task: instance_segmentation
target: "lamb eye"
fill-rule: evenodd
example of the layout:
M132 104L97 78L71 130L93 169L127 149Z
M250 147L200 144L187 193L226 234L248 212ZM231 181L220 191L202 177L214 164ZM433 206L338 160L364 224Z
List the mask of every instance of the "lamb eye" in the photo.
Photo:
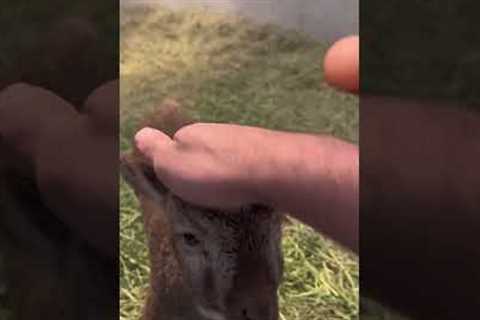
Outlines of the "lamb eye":
M200 242L193 234L189 233L185 233L184 235L183 233L183 238L185 243L189 246L195 246L199 244Z

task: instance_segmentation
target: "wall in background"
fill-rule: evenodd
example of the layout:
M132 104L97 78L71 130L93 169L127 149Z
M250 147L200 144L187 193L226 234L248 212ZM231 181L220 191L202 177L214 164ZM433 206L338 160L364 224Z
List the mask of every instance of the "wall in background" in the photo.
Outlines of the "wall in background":
M121 0L121 5L132 5L161 4L174 9L193 7L202 7L214 11L232 13L248 17L257 22L262 23L271 23L279 25L285 28L298 30L306 33L319 40L329 43L343 36L358 33L358 0Z

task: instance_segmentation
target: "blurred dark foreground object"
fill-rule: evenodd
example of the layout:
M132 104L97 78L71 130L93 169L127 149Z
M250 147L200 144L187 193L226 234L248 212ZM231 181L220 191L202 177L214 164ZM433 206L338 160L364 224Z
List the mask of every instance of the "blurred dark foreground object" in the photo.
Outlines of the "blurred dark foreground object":
M361 223L360 241L361 271L361 293L388 304L417 320L430 319L466 319L480 307L480 296L477 291L480 284L480 175L478 168L480 161L480 110L461 102L452 102L364 96L361 101L362 118L361 135L360 205Z
M2 11L0 15L0 27L3 32L0 54L0 89L19 82L24 82L50 90L77 107L81 107L89 94L102 83L118 77L118 1L109 0L100 2L92 0L80 1L43 0L32 2L25 0L14 1L9 0L2 2Z
M118 182L117 178L118 140L118 82L113 80L118 78L118 1L30 1L2 1L0 26L4 32L0 53L0 254L4 262L2 278L7 286L2 298L12 319L20 320L41 319L118 319Z
M5 270L10 304L17 319L90 319L115 319L118 312L118 242L117 169L115 165L117 157L116 126L101 126L102 122L111 123L116 116L118 93L117 81L106 84L98 89L87 99L88 103L83 114L77 113L74 108L62 99L43 89L22 84L17 84L9 87L0 93L0 202L0 250L5 256Z

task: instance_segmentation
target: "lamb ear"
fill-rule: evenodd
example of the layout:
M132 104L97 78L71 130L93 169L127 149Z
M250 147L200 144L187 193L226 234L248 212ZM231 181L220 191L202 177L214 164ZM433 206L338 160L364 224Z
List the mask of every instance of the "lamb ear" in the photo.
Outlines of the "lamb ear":
M168 190L156 177L153 168L139 162L131 160L128 155L121 155L120 160L120 173L125 180L132 188L138 196L147 197L157 201L163 202Z

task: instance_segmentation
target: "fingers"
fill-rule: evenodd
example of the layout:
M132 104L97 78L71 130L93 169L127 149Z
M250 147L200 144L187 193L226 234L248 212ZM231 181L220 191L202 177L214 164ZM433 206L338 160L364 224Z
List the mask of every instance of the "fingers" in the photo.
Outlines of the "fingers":
M7 143L23 154L33 157L35 153L35 148L40 139L44 138L46 128L56 127L55 124L59 121L65 123L73 122L77 115L73 106L50 91L37 87L21 83L9 86L0 93L0 137Z
M329 49L325 56L324 63L325 77L327 82L331 85L350 92L358 92L359 88L359 36L350 36L339 40Z
M116 166L112 166L118 154L112 147L114 140L110 137L92 137L80 127L75 130L71 135L54 137L50 142L63 153L55 152L45 146L39 149L36 164L36 182L45 204L56 216L90 244L95 249L111 257L115 257L115 250L117 236L114 229L118 224L117 180L118 178ZM80 132L76 136L75 132Z
M117 179L116 171L112 166L118 154L115 145L113 136L95 136L90 133L90 127L83 125L82 119L73 106L50 91L26 84L15 84L0 92L0 139L23 156L18 163L29 162L33 163L20 168L25 171L29 169L30 178L34 180L43 203L50 209L53 214L81 236L93 247L106 254L116 254L112 250L116 243L116 237L107 231L117 225L116 194L118 193L115 187Z
M84 110L88 115L89 119L94 126L95 130L106 132L113 134L117 134L118 120L119 112L118 114L119 96L119 85L118 80L113 80L102 85L92 92L86 100L84 106Z
M164 156L168 156L168 149L173 143L169 136L158 130L153 129L148 127L139 131L135 136L135 143L138 150L153 164L159 155Z

